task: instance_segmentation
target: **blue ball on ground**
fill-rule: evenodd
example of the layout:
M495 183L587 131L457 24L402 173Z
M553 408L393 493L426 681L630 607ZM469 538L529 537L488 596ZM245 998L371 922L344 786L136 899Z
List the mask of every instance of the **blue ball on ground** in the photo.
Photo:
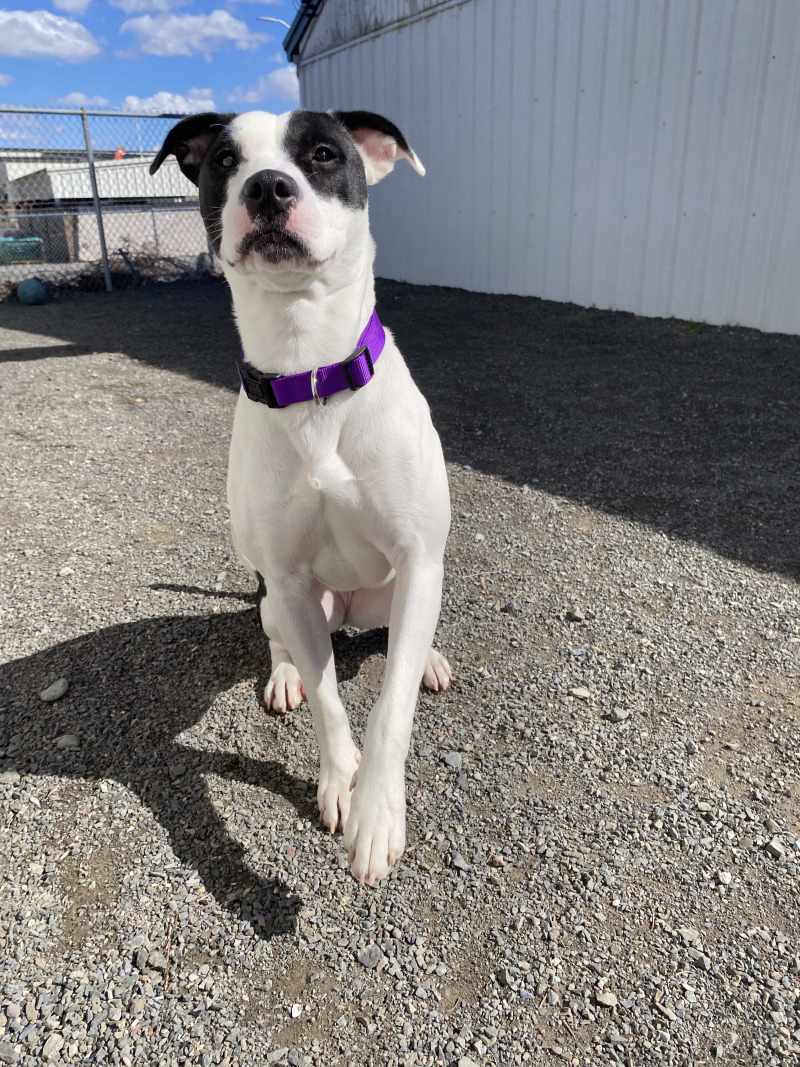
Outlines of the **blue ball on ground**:
M18 298L23 304L30 305L38 305L43 303L46 298L46 292L45 288L39 280L35 278L30 278L23 281L18 285L17 292Z

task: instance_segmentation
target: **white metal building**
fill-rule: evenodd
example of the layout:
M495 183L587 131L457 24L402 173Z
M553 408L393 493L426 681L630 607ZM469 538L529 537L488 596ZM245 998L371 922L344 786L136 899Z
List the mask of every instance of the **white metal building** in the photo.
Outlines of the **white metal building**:
M98 195L104 199L121 200L152 200L158 197L197 203L198 197L197 188L182 174L176 161L168 160L155 175L149 175L149 167L155 156L155 152L128 159L97 159L94 164ZM86 159L63 162L56 161L28 162L14 161L0 164L0 183L5 185L7 198L13 203L32 200L55 201L92 200L92 191L89 165ZM4 171L7 179L1 183Z
M423 180L404 164L372 191L373 228L378 244L377 273L389 278L485 291L524 294L634 312L800 333L800 8L795 0L327 0L306 6L285 43L298 65L303 105L314 109L366 109L385 114L399 125L429 170Z

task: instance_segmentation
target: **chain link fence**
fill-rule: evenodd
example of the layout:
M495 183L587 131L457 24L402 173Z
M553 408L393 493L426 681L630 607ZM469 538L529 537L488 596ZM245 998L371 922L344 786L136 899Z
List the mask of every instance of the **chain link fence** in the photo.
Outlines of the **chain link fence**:
M198 208L197 189L181 173L173 157L153 176L148 169L171 126L183 116L138 114L104 111L0 108L0 299L10 294L22 279L36 276L46 287L108 290L202 274L212 269L212 257Z

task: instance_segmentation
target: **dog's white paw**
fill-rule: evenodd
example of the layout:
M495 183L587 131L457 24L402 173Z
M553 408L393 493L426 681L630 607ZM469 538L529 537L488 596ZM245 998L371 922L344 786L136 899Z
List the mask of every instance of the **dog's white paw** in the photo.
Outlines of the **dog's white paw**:
M384 878L402 854L405 847L405 790L402 772L399 778L362 767L354 777L353 798L344 839L352 874L362 883L366 881L370 885Z
M435 648L431 648L428 655L428 659L422 681L426 688L435 691L446 690L454 677L448 661Z
M353 745L350 751L337 759L321 758L320 775L317 793L317 797L321 820L332 835L339 828L345 831L351 807L351 783L359 765L361 757L357 749Z
M279 664L272 673L264 691L264 699L266 707L282 714L289 710L295 710L306 696L297 669L293 664L284 662Z

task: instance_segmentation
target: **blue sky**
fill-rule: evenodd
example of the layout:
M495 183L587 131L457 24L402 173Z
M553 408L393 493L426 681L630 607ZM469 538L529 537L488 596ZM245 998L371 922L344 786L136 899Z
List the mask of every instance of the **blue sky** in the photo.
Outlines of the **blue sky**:
M294 68L287 64L281 45L286 29L281 25L256 21L260 14L292 21L295 13L295 0L57 0L22 2L0 9L0 103L10 105L116 108L161 112L262 109L281 113L297 105L297 81Z

